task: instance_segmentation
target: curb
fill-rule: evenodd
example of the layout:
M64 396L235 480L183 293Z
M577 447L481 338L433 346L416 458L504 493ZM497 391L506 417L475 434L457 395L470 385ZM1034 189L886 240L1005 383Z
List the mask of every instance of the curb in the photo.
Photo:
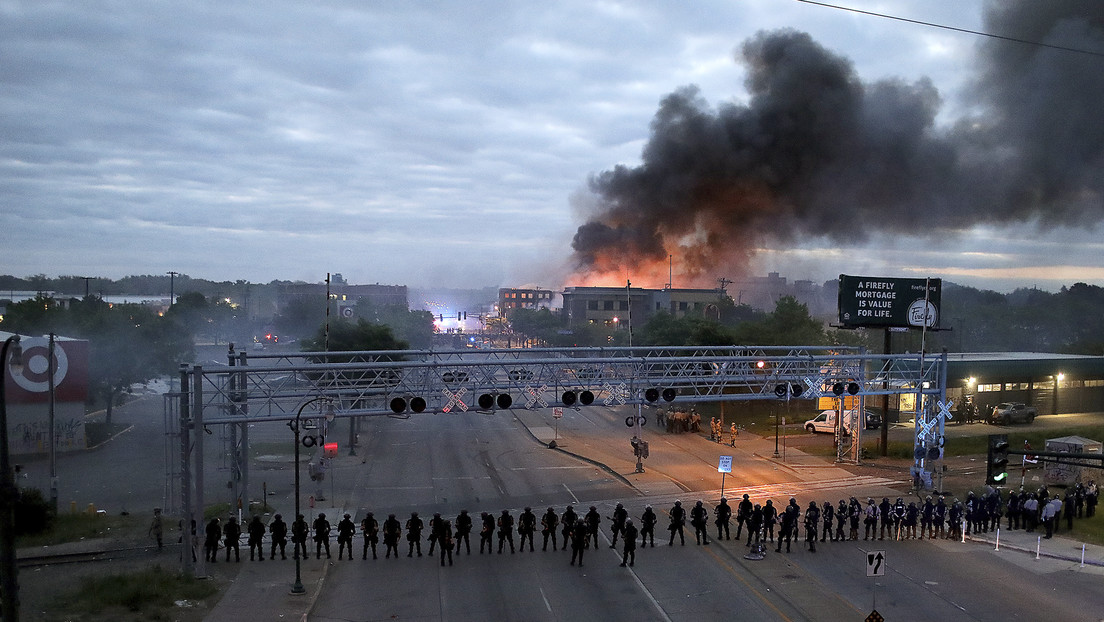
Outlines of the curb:
M1062 554L1039 550L1038 556L1053 559L1072 562L1080 564L1083 561L1078 557L1074 557ZM1004 544L1004 548L1020 552L1031 554L1036 554L1035 550L1020 545L1012 544ZM996 547L995 540L966 536L966 540L970 542L982 543ZM1104 561L1100 561L1089 559L1085 559L1084 565L1104 568Z
M519 417L515 416L515 418L530 437L539 445L547 449L551 449L585 462L603 470L632 489L637 491L639 496L646 496L630 480L603 462L594 459L571 451L566 450L558 446L554 448L549 448L547 443L540 441L532 432L527 424ZM664 477L686 492L687 490L682 484L673 479L668 476L664 475Z

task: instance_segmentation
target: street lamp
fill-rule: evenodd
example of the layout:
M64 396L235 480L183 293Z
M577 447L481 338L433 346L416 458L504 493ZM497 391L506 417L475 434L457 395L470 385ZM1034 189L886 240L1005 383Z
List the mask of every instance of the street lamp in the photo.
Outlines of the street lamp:
M292 430L295 438L294 449L294 478L295 512L292 524L294 538L294 527L300 516L300 444L301 440L299 435L301 415L308 405L325 400L327 409L326 416L329 420L333 415L333 403L330 397L317 397L306 402L299 408L294 421L289 421L288 425ZM298 544L292 542L295 548L294 555L296 575L294 583L290 590L292 594L304 594L306 591L301 579L301 559Z
M21 373L23 365L20 336L12 335L5 340L0 351L0 595L2 599L0 606L0 616L6 621L18 621L18 589L14 529L14 507L18 494L10 464L5 385L7 372L2 368L7 367L10 349L12 374Z

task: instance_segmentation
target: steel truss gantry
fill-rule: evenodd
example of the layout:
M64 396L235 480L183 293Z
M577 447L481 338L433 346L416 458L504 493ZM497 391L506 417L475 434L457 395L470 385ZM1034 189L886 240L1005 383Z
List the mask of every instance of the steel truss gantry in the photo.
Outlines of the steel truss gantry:
M188 439L205 426L221 423L231 427L233 474L237 499L248 498L248 423L289 422L307 401L327 397L336 405L335 418L349 418L513 409L634 405L677 406L703 402L794 399L813 399L847 392L860 398L908 394L916 396L914 477L930 487L932 470L924 465L942 459L944 420L950 417L950 405L946 400L946 356L926 357L922 354L873 354L851 347L791 346L732 346L724 347L538 348L527 349L263 353L230 352L226 367L182 366L180 396L182 455L195 454ZM856 443L859 425L851 426ZM194 492L201 502L201 489Z

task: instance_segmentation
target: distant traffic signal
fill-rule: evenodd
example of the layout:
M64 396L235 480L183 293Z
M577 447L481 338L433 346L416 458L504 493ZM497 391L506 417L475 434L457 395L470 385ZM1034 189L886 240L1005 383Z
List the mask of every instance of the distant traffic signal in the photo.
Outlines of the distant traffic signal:
M1007 439L1007 435L1002 434L1000 435L989 435L988 442L986 484L994 486L1004 485L1007 480L1007 472L1009 444Z

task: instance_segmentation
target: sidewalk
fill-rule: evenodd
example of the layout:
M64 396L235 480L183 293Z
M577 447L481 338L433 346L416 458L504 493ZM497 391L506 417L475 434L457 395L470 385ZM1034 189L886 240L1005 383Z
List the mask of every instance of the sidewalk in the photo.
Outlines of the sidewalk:
M242 561L238 573L220 600L204 619L209 622L238 622L242 620L307 620L308 615L321 591L330 566L337 562L337 548L335 543L331 542L332 559L313 559L313 542L308 538L308 559L300 560L300 576L306 593L293 595L290 590L295 581L295 562L290 555L292 544L288 542L289 556L287 560L267 560L263 563ZM341 508L314 508L308 516L308 522L319 513L325 513L336 533L336 524L345 511Z
M1073 562L1076 567L1091 567L1104 574L1104 546L1083 543L1067 536L1069 532L1064 530L1055 535L1050 539L1045 539L1045 529L1039 529L1030 533L1022 529L1016 530L1008 530L1000 529L999 534L999 544L997 532L992 532L969 535L965 537L966 541L987 544L1000 551L1009 550L1027 554L1033 557L1044 558Z

